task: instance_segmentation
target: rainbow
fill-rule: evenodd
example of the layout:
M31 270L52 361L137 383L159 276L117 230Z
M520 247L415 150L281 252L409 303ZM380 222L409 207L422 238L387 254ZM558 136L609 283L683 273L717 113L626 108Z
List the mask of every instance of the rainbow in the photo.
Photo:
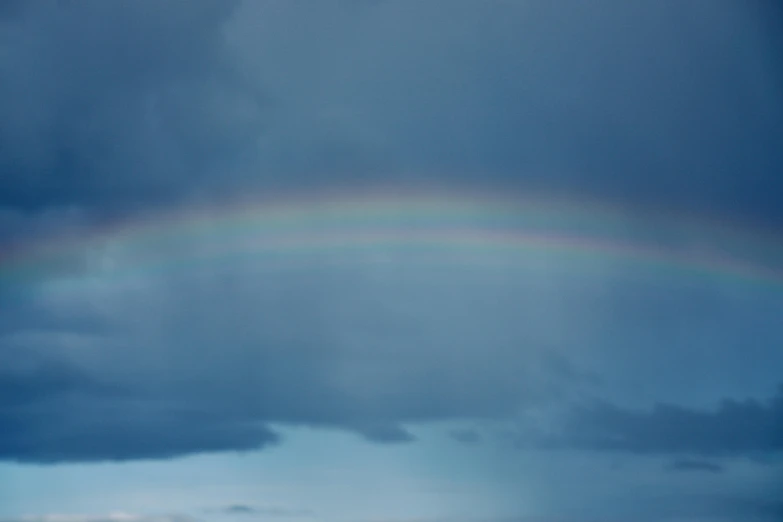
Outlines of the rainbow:
M306 197L267 198L216 206L201 206L114 223L80 234L0 249L0 282L7 283L35 280L66 261L113 244L127 253L143 254L132 271L177 269L203 258L213 261L237 257L280 264L328 258L352 259L381 252L444 263L457 259L490 262L498 259L513 260L541 255L586 263L603 260L631 263L679 274L714 277L783 288L783 238L739 226L687 216L664 216L614 207L598 202L549 197L492 193L385 190L372 192L341 193Z

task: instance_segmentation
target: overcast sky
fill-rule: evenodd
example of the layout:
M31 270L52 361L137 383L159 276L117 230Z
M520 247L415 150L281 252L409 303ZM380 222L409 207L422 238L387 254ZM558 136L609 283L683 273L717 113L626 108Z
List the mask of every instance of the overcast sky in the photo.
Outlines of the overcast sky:
M0 522L361 522L776 522L783 521L783 11L774 0L4 0L0 10Z

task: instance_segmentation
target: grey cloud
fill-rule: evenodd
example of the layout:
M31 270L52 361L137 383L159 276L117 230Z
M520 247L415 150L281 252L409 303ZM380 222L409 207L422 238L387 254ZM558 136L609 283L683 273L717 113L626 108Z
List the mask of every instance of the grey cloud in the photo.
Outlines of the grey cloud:
M635 309L581 294L592 285L602 290L621 273L613 269L607 279L576 279L576 294L563 284L554 258L543 272L538 264L528 267L517 258L488 270L451 257L445 265L407 263L393 251L346 254L331 251L287 258L283 267L254 256L232 256L230 240L204 229L194 243L131 245L112 240L87 248L82 269L37 280L6 299L17 308L0 330L4 388L15 391L0 400L10 404L0 442L1 459L42 462L173 457L192 453L256 449L280 442L273 426L306 426L350 431L378 443L404 443L414 438L406 428L437 421L478 422L521 418L534 428L555 428L563 405L597 392L595 374L615 369L615 377L630 367L636 377L631 388L659 385L658 376L644 373L650 365L678 364L668 352L644 351L648 361L621 363L617 337L636 333ZM615 432L627 435L626 450L666 451L665 444L687 446L700 428L666 425L676 435L684 429L685 443L656 438L658 415L603 405L582 413L564 441L572 446L614 448ZM740 331L747 323L729 321L738 305L729 294L708 323L722 322ZM659 342L679 333L679 313L657 325ZM711 414L667 407L696 425L704 421L716 426ZM711 345L712 352L735 356L731 343ZM36 354L27 367L11 365L22 354ZM763 450L742 439L733 452ZM758 421L751 438L773 435ZM681 348L695 358L704 351L701 345ZM762 314L753 315L760 328L769 328ZM625 285L628 294L645 291L633 285ZM714 386L725 386L722 376L716 373ZM698 306L703 296L680 305ZM101 386L109 384L116 391L109 395ZM759 402L762 414L771 408Z
M92 338L62 333L52 335L19 335L0 338L0 422L3 428L0 438L0 460L47 462L168 458L196 452L257 449L278 442L277 435L259 422L236 418L213 411L201 410L187 404L166 404L156 397L143 397L138 388L110 383L76 364L62 353L45 353L54 338L73 351L97 346Z
M260 449L279 442L279 436L259 422L222 416L211 411L200 412L186 406L162 406L153 401L148 402L93 399L60 399L39 402L33 407L1 415L4 431L0 439L0 459L21 462L55 463L62 462L118 461L171 458L201 452L240 451Z
M251 195L285 186L477 182L600 194L612 199L745 208L779 217L776 133L779 111L768 61L776 57L747 30L751 24L728 2L591 3L565 10L548 2L375 2L358 6L357 2L187 2L81 2L37 2L3 15L0 103L0 234L7 237L67 234L70 226L89 229L94 212L125 204L140 207L184 195L209 198L224 189ZM547 271L427 270L361 259L354 264L326 256L282 272L210 251L219 231L202 230L207 240L191 251L136 252L141 247L110 243L61 270L28 284L5 284L0 289L0 351L23 339L40 357L36 371L0 374L14 406L5 421L1 458L35 461L152 458L204 451L259 448L277 441L273 423L345 428L377 442L404 442L412 437L403 426L432 420L506 418L531 405L591 389L598 374L629 366L648 390L705 357L681 331L713 340L723 349L758 325L774 336L758 305L737 320L738 302L716 290L696 296L668 291L659 302L638 297L651 289L627 283L611 264L601 268L614 275L588 284ZM605 405L582 420L633 436L628 449L667 446L628 425L652 425L647 414ZM639 339L638 330L662 332L678 320L677 358L658 355L662 340ZM698 424L713 415L664 407L652 420L680 415ZM221 260L203 270L178 270L203 256ZM581 442L587 446L611 446L600 430ZM108 382L122 393L99 397L98 384ZM628 298L602 301L593 296L615 290ZM716 337L713 324L729 324L736 327ZM723 39L725 27L736 27L737 38ZM753 347L761 360L774 348ZM629 320L620 333L617 309ZM725 380L716 374L701 392ZM647 379L648 367L665 368ZM551 357L564 345L567 355Z
M724 399L717 408L711 411L694 409L668 404L658 404L649 411L627 409L608 403L600 403L590 407L580 408L568 422L563 440L554 443L580 448L645 453L664 453L706 455L751 455L783 451L783 386L776 395L765 401L750 399L744 400Z
M722 465L711 461L697 459L681 458L674 461L666 468L669 470L679 472L696 472L721 473L726 469Z
M776 223L783 221L777 203L783 190L777 177L783 158L775 144L783 126L782 81L777 68L781 47L774 44L775 30L767 22L780 14L773 6L750 8L738 2L614 2L606 0L570 5L568 10L553 2L480 2L453 0L446 2L382 2L369 9L355 9L351 3L246 3L235 23L247 65L273 87L301 120L293 139L274 134L260 141L274 159L260 157L260 164L297 170L301 176L291 178L294 184L318 183L324 167L332 184L429 182L494 184L594 196L631 205L639 204L751 216ZM399 173L373 167L371 158L394 164ZM306 135L310 124L338 140ZM289 53L284 58L271 51L283 47ZM341 178L340 169L358 171ZM324 121L322 114L341 115Z
M6 361L6 365L0 372L0 403L7 409L13 409L18 406L36 402L49 397L77 393L108 396L115 392L109 385L103 385L64 362L53 360L46 360L21 367L17 361Z
M783 116L774 20L780 11L766 5L753 10L737 2L615 2L601 0L564 9L551 2L473 2L469 0L380 2L346 1L324 3L200 0L184 3L174 1L84 2L6 2L2 76L7 79L0 92L0 204L33 209L67 203L108 211L123 202L135 208L190 194L208 198L222 192L268 192L275 189L366 184L495 184L595 196L620 202L743 214L776 223L783 222L778 203L783 190L777 175L783 162L777 142Z
M771 496L767 499L749 499L733 500L729 502L727 508L738 511L738 513L748 517L758 517L764 521L775 522L783 521L783 502L777 500L773 500L774 496Z
M219 511L226 514L241 515L255 515L269 517L279 517L283 518L296 517L307 517L313 514L312 510L262 506L258 506L243 504L234 504L221 509Z
M453 439L463 444L470 445L474 445L479 443L482 441L482 437L480 433L476 430L472 429L460 429L456 430L449 431L449 436Z
M25 0L6 0L0 4L0 23L5 22L4 18L12 18L19 15L22 11L25 6L31 3Z
M412 442L416 440L414 436L408 431L398 426L385 424L377 424L359 428L358 431L363 437L372 442L392 444L397 443L403 443Z
M62 358L84 378L116 385L118 394L72 393L68 387L88 386L70 376L28 373L7 378L6 388L16 390L14 414L3 434L2 459L36 461L162 458L191 453L261 448L278 440L267 425L283 424L345 429L378 443L402 443L414 440L406 425L446 419L505 417L531 401L550 396L558 381L573 383L572 373L561 374L549 356L548 329L532 328L545 311L533 295L519 301L502 272L459 271L456 284L454 274L409 266L356 260L345 265L305 264L270 273L252 257L227 264L209 264L206 271L133 272L143 253L109 249L95 256L110 255L112 263L88 263L83 274L45 279L23 292L30 305L0 338L0 347L11 361L15 351L40 354L39 367ZM198 252L173 252L169 254L190 259ZM523 306L532 316L516 317ZM194 248L212 248L209 241Z
M24 209L44 209L49 206L80 205L109 212L111 207L144 204L176 195L185 187L196 187L211 168L224 167L248 138L257 134L260 97L257 88L243 81L224 49L221 28L237 4L232 1L199 0L185 4L174 1L107 2L88 0L77 2L32 2L17 10L3 29L3 55L0 72L5 79L0 90L0 203Z

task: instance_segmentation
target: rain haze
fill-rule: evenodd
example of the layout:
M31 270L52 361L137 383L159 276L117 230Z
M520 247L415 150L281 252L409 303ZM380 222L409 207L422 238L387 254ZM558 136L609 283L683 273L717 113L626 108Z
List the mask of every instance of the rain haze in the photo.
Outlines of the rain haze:
M782 522L783 500L783 7L773 0L0 0L0 522Z

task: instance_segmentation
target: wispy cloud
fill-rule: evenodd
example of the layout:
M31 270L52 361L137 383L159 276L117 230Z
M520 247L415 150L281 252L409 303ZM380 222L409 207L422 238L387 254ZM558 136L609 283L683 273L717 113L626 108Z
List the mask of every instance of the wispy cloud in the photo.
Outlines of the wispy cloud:
M309 517L314 515L313 510L305 509L288 508L269 506L259 506L244 504L234 504L217 509L208 511L232 515L254 515L268 517L278 517L282 518L295 517Z
M723 465L708 460L692 459L682 458L674 461L666 468L669 470L679 472L697 472L718 473L722 473L725 469Z
M83 514L52 513L37 515L29 515L14 517L0 518L1 522L198 522L195 518L182 514L152 515L143 515L124 512L113 512L102 515L98 514L89 515Z
M481 433L477 430L473 429L456 429L451 431L447 434L453 439L463 444L470 445L474 445L480 443L482 439Z

